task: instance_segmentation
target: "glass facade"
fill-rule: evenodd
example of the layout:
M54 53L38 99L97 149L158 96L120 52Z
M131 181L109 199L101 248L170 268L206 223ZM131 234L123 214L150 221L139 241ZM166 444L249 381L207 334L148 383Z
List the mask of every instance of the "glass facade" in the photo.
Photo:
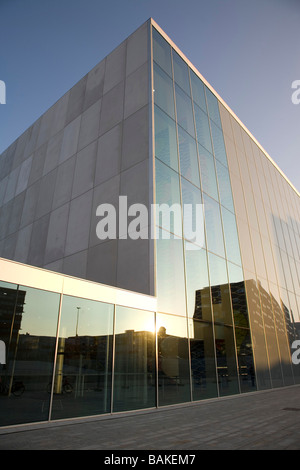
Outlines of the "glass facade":
M184 203L203 203L205 239L201 247L196 247L193 241L185 239L184 223L174 231L157 219L158 230L169 230L172 241L162 249L163 241L157 240L156 281L159 313L173 315L174 325L180 317L187 317L190 363L190 388L192 401L208 396L221 396L299 383L299 369L291 363L292 342L299 337L300 292L299 223L299 195L276 166L226 107L215 95L159 28L155 24L152 29L153 53L153 65L154 139L169 157L165 159L154 145L156 203L180 203L184 214ZM168 77L168 107L161 101L158 74ZM162 115L172 131L172 144L158 119ZM177 192L167 191L171 174Z
M9 263L0 273L0 341L5 345L6 361L0 364L0 426L65 419L151 408L296 384L300 382L300 367L291 362L292 344L300 335L300 214L299 195L248 133L161 30L150 20L147 31L151 52L148 65L152 117L135 144L137 120L140 110L134 114L136 121L128 139L123 138L123 148L132 154L134 147L150 148L149 174L145 172L149 187L139 180L139 172L124 185L109 178L102 193L114 200L123 189L130 187L135 195L136 187L146 189L155 204L180 207L179 211L169 219L158 209L153 224L157 235L150 252L134 251L134 240L121 271L125 278L135 279L141 253L147 261L137 272L140 278L149 276L153 289L147 296L117 289L110 296L102 294L98 274L122 263L108 257L110 242L100 244L103 266L95 259L95 285L90 280L81 281L77 288L67 289L73 272L48 273L55 284L62 282L65 288L34 282L45 271L30 267L28 286L24 277L19 281L10 275ZM191 237L197 207L201 207L201 237ZM122 168L121 180L140 163L137 156ZM139 92L131 91L130 100L139 108ZM110 285L124 287L117 274ZM81 258L70 258L78 271ZM124 129L133 125L129 119L125 122ZM51 224L48 233L57 236ZM114 144L105 140L105 149ZM123 300L135 295L131 303ZM88 229L92 235L94 221Z

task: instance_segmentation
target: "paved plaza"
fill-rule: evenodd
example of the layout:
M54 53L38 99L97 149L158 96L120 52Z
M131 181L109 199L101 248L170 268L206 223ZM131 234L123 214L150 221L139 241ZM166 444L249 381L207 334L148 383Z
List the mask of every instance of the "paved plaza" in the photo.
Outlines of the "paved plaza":
M205 401L191 404L148 411L101 417L85 420L67 421L45 425L16 427L0 431L0 450L105 450L109 451L148 450L229 450L300 450L300 385L292 387Z

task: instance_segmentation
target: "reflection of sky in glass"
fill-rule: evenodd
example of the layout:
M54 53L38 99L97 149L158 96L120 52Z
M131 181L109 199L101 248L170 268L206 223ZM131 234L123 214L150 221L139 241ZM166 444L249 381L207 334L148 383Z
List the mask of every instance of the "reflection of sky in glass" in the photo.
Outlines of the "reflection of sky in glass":
M30 335L49 336L55 336L56 332L60 298L59 294L31 288L20 286L18 290L26 292L24 310L22 315L21 332L23 334L29 333Z
M110 334L112 334L114 305L104 303L68 296L64 296L62 304L62 312L60 328L60 337L71 337L76 335L76 333L80 336L100 336Z
M130 308L117 306L116 311L116 334L123 333L128 330L141 331L145 331L154 332L155 330L154 313L146 311L138 310Z

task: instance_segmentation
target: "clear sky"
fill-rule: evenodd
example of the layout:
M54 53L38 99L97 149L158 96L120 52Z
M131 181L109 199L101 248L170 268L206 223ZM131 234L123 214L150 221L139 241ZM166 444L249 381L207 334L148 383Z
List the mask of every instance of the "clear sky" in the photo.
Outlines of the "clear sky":
M0 105L0 153L6 148L53 104L93 67L151 16L156 21L219 94L255 137L300 192L300 105L292 104L292 82L300 79L300 0L0 0L0 79L6 83L6 105Z

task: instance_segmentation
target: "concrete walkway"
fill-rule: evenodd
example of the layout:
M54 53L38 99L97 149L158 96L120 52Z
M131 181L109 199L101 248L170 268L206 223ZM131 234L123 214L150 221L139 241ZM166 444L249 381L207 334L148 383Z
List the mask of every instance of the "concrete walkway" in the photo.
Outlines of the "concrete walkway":
M43 450L104 450L108 451L145 450L219 450L223 449L232 450L242 449L247 450L300 450L300 385L292 387L205 401L191 404L142 412L96 418L88 420L66 421L49 425L26 426L0 430L0 450L24 449Z

